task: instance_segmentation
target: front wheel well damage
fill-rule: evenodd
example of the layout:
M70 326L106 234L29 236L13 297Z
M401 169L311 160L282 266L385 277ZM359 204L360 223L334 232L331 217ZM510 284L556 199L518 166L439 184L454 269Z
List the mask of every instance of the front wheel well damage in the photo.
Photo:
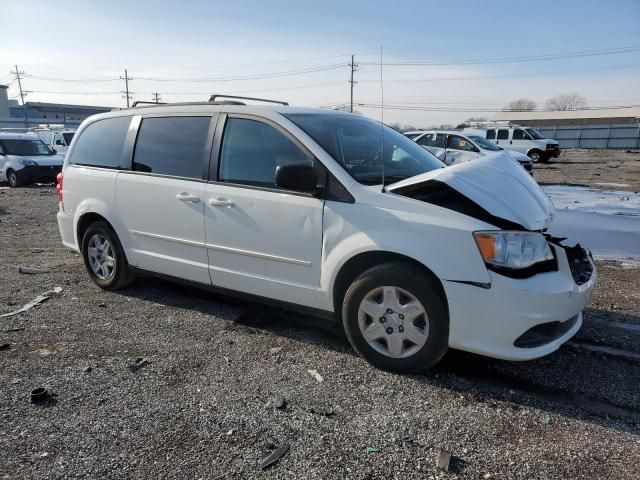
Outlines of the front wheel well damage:
M393 252L381 251L371 251L358 254L348 260L341 268L336 277L333 288L333 302L336 319L340 320L343 299L351 283L361 274L370 268L384 263L395 262L401 262L420 271L420 273L431 279L438 289L438 293L444 301L445 305L448 311L448 303L443 285L439 278L426 266L411 257Z

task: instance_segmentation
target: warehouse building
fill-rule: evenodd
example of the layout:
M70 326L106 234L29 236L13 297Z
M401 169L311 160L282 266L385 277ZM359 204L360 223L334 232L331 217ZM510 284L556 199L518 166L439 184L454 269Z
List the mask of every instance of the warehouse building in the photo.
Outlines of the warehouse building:
M527 126L535 126L539 127L548 126L602 125L603 124L632 124L640 122L640 107L622 107L618 108L593 109L566 111L541 111L519 112L500 112L495 115L494 121L506 121Z

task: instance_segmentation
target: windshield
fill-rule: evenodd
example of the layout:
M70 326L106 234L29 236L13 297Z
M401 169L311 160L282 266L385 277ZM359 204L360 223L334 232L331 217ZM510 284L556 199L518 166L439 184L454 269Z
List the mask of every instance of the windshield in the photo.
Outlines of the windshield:
M20 156L32 156L53 155L53 153L40 139L4 139L0 141L5 154Z
M539 140L545 138L535 129L531 128L527 128L526 130L529 135L535 140Z
M469 134L468 138L485 150L496 151L504 150L492 142L480 136L470 135Z
M311 137L358 182L369 185L382 184L382 167L384 158L384 168L385 184L395 182L445 166L439 159L405 136L389 127L384 126L384 154L382 154L382 126L379 122L363 117L344 113L326 114L285 114L285 116Z
M67 145L70 145L74 135L74 132L68 132L66 133L62 133L63 136Z

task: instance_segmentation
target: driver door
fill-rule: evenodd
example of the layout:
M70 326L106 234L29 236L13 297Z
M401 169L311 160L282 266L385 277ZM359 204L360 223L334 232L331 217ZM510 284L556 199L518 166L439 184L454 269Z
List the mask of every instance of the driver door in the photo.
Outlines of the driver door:
M478 152L476 147L466 138L458 135L448 135L447 140L446 159L445 163L449 165L471 161L478 157Z

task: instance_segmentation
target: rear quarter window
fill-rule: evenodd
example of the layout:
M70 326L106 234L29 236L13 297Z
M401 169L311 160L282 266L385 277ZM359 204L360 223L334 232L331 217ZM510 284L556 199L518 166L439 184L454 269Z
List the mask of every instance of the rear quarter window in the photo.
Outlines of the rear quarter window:
M127 133L131 120L130 116L103 119L95 122L86 127L77 140L69 161L72 164L102 167L118 169L122 167L123 161L122 156Z

